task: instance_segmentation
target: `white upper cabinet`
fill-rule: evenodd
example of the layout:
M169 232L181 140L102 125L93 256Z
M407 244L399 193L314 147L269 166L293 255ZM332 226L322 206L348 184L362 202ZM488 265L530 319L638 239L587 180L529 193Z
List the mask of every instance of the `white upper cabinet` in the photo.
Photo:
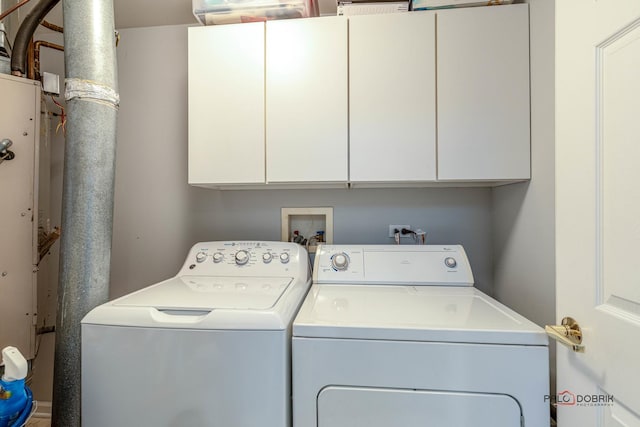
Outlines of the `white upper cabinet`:
M264 23L250 23L248 24L189 28L188 76L189 80L189 183L198 185L217 184L246 184L265 183L265 107L264 96L265 90Z
M234 186L281 186L392 185L444 182L491 184L530 179L530 124L528 4L393 14L302 19L189 28L189 183L215 187Z
M349 18L349 113L350 181L355 183L362 182L434 181L436 177L436 40L435 13L428 12L398 14L354 16Z
M528 4L485 7L437 11L437 42L438 142L438 180L513 180L530 178L530 142Z
M266 158L268 183L310 182L348 182L348 156L347 21L342 17L325 17L321 18L273 21L266 23Z

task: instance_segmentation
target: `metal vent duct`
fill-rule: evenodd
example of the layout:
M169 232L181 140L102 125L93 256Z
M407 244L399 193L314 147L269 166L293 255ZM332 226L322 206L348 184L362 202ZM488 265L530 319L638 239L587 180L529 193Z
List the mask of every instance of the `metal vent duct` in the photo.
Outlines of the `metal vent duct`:
M110 269L115 170L116 126L118 103L113 0L63 0L67 111L68 115L64 167L62 229L54 375L53 414L52 423L54 427L80 427L81 369L80 321L92 308L107 301Z

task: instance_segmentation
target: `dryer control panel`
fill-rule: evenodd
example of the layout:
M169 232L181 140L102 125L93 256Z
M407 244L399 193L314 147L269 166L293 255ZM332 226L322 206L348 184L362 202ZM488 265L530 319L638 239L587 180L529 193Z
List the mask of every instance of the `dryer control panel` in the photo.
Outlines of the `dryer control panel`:
M357 245L322 245L317 249L313 274L314 283L379 284L457 286L473 286L474 281L470 265L463 247L459 245L442 246L438 245Z
M255 241L221 241L219 242L204 242L198 243L192 247L183 266L178 275L246 276L283 277L308 277L308 266L309 262L306 250L301 246L295 243Z

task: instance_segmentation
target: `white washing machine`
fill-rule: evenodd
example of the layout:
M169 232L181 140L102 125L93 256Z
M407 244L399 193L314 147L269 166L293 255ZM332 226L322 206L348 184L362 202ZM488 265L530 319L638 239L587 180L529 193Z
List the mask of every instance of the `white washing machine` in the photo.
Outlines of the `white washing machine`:
M105 304L91 311L82 321L82 424L91 427L208 427L291 427L291 323L310 285L308 253L298 244L273 242L209 242L196 244L191 250L183 267L175 277Z
M549 408L543 397L549 393L548 370L548 341L543 329L473 287L473 274L462 246L321 246L316 254L313 277L314 282L294 322L293 331L293 355L294 427L301 427L486 427L549 427Z

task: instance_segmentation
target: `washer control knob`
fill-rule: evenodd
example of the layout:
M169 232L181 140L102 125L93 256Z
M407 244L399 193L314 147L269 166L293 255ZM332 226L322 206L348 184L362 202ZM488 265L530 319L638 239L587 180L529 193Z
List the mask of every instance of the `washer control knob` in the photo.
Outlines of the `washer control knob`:
M449 268L455 268L457 265L457 261L452 257L446 257L444 261L445 265Z
M290 259L290 257L289 253L285 252L284 252L280 254L280 261L284 264L288 263Z
M236 264L240 265L244 265L248 262L250 257L249 253L245 250L241 250L237 252L236 251L235 258Z
M273 257L272 253L268 252L265 252L262 256L263 261L266 265L266 263L270 263L272 261Z
M213 254L213 259L214 263L219 263L224 259L224 255L220 252L217 252Z
M338 270L342 271L347 269L349 264L349 259L347 255L343 252L338 254L333 255L332 260L332 266L337 270Z
M204 252L198 252L196 255L196 261L199 263L201 263L205 261L207 256L208 255Z

